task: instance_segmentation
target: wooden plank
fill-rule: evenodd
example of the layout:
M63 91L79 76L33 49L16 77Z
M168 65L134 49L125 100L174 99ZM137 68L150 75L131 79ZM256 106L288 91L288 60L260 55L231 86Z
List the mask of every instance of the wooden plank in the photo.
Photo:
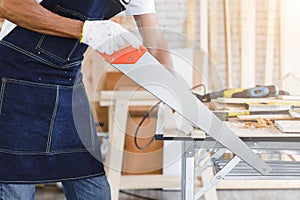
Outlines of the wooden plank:
M219 190L230 190L245 189L249 189L253 190L258 189L299 189L300 187L300 180L221 180L221 182L216 186L218 191Z
M279 129L280 130L285 133L300 133L300 121L292 120L277 120L276 119L275 124Z
M285 100L269 98L218 98L217 101L219 103L236 104L254 103L273 103L284 104L299 105L299 101L295 100Z
M204 186L209 185L211 180L214 176L214 172L213 167L208 167L201 175L202 186ZM205 199L210 200L217 200L218 198L216 188L214 185L213 187L204 194ZM200 166L202 166L209 158L210 160L210 156L207 156L202 162L201 160Z
M174 176L154 175L132 175L128 176L122 176L121 181L121 189L149 189L168 188L180 188L181 186L181 177L179 176Z
M192 48L194 47L195 37L195 6L196 0L188 0L187 15L187 16L185 24L186 40L186 47L188 48Z
M273 126L272 126L265 128L244 128L244 123L239 122L241 121L235 121L237 122L230 121L232 122L225 122L226 125L233 131L234 131L237 136L241 138L245 137L247 138L251 137L262 138L274 137L281 138L300 137L300 134L292 133L284 133L280 131L277 127Z
M198 52L196 59L197 58L201 59L200 64L201 62L199 71L201 72L202 76L202 81L197 83L198 84L202 82L203 83L207 82L208 78L208 60L209 62L208 55L208 0L200 0L200 42L201 50L202 51Z
M195 86L201 83L204 83L204 78L205 76L203 74L204 68L207 68L202 64L204 64L204 60L203 55L205 56L204 51L200 49L196 48L195 47L193 54L193 86ZM202 88L198 88L194 89L199 91Z
M118 99L127 99L129 106L149 106L154 105L158 102L157 98L153 96L153 95L146 91L117 91L119 92L113 91L101 91L100 94L100 105L103 106L112 106L116 103L114 101Z
M209 81L210 79L209 86L210 84L212 90L218 89L217 86L218 86L219 78L218 74L215 74L219 72L218 67L218 0L210 0L209 3L209 58L210 56L212 66L209 67L210 72L209 73Z
M217 57L218 39L218 11L217 9L218 5L218 1L216 0L210 0L209 3L209 54L211 58L215 65L217 65Z
M231 8L231 1L229 0L223 0L224 12L224 19L225 37L225 45L226 51L225 49L226 57L226 80L227 88L232 88L232 48L231 21L231 17L230 13L232 12L230 8Z
M277 28L278 36L278 61L279 65L278 74L279 80L278 84L279 88L282 88L283 69L282 62L282 22L282 14L281 10L282 8L281 1L278 1L278 6L277 4L278 11L277 15L278 19L278 30Z
M267 26L266 45L266 49L265 68L265 77L264 84L267 85L273 84L273 80L274 62L275 34L275 30L276 14L277 0L269 0L268 3L268 21Z
M296 96L298 95L281 95L275 98L278 98L276 99L287 100L293 100L300 101L300 95Z
M251 87L255 86L255 49L256 27L256 21L255 17L256 9L256 1L250 0L241 0L241 48L240 46L241 52L241 70L240 68L241 73L241 77L240 81L241 85L242 88Z
M239 84L241 87L242 71L241 73L242 57L241 47L242 45L242 38L241 40L242 36L241 37L242 33L242 22L241 15L242 17L241 12L242 12L241 5L241 1L239 0L237 0L237 24L238 22L237 26L238 30L237 29L238 35L237 33L238 41L238 49L239 57L238 55L239 61L239 78L240 84Z
M267 119L272 120L289 120L293 118L290 115L286 114L273 114L275 115L269 114L265 114L267 115L245 115L237 116L238 118L239 119L243 121L255 121L259 118Z
M119 191L121 183L121 174L123 158L125 140L125 136L124 131L126 130L128 114L128 100L118 99L115 103L114 109L114 113L110 113L110 118L113 118L112 125L110 131L109 144L106 158L107 174L108 180L111 186L112 200L119 200Z

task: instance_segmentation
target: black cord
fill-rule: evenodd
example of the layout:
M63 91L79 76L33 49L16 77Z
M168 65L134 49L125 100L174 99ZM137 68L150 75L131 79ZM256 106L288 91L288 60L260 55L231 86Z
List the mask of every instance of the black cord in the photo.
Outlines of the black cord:
M157 200L159 199L155 199L143 196L131 193L127 192L123 190L120 190L120 194L121 193L135 197L142 199L149 200Z
M127 5L131 2L131 0L125 1L126 0L122 0L123 3Z
M150 115L153 110L162 102L160 100L159 102L155 104L155 105L151 107L151 109L147 112L139 123L136 129L134 138L134 142L136 147L141 150L144 150L150 146L153 142L155 138L155 133L154 135L151 139L146 145L142 146L139 145L137 140L138 136L138 133L140 128L144 122Z
M146 145L142 146L139 145L137 140L138 136L138 133L140 128L144 122L150 115L151 113L162 101L159 101L158 103L151 107L151 109L147 112L139 123L136 129L134 139L135 146L140 150L144 150L150 146L153 142L155 138L155 133L149 142ZM191 90L195 89L199 87L203 87L204 93L205 95L206 93L206 88L205 84L199 84L192 87ZM195 93L193 93L200 101L202 96Z
M206 88L205 84L199 84L192 87L192 89L195 89L201 87L204 89L203 93L206 94Z

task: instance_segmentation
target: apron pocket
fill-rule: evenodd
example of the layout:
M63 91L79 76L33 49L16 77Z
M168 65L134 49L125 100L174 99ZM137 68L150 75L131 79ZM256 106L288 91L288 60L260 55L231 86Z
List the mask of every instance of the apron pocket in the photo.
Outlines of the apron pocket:
M79 39L67 38L61 37L43 34L40 39L36 47L36 49L40 52L41 52L46 56L48 56L57 61L63 64L62 68L66 68L68 67L64 67L64 63L77 61L82 59L82 56L85 51L87 47L87 45L80 43ZM84 21L88 18L87 17L76 11L66 8L63 7L59 5L56 5L53 12L61 16L65 17L79 20Z
M55 86L51 87L43 84L34 83L25 81L6 78L2 78L0 98L0 150L10 153L25 154L38 154L46 151L51 123L55 105L57 90Z
M51 144L50 153L61 153L76 152L91 151L95 149L95 138L96 132L94 126L94 121L91 112L88 99L86 95L85 90L83 84L74 86L71 90L71 88L60 88L59 93L59 101L55 118L53 129L53 134L51 137Z

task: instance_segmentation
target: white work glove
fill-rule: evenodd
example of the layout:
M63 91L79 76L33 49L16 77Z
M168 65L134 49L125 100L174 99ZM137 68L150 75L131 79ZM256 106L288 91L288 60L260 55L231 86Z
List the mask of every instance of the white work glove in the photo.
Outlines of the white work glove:
M122 47L126 45L126 41L130 46L131 44L134 48L138 48L141 44L141 43L134 35L117 23L107 20L98 20L94 21L85 21L82 32L82 37L81 42L86 44L90 46L101 53L106 53L104 54L110 55L114 52L118 50Z

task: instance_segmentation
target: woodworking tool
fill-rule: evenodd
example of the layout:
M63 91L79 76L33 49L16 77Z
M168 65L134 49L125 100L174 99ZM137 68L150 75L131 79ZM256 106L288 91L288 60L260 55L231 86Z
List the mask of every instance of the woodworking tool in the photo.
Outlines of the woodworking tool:
M111 55L107 55L101 54L111 65L123 73L134 81L173 109L196 127L201 129L221 144L262 174L268 174L272 169L256 154L230 129L201 102L194 95L189 89L188 84L186 84L180 76L174 74L169 71L161 64L142 46L140 48L136 49L130 46L118 51Z
M268 86L259 86L251 88L246 89L244 88L233 88L216 91L202 95L195 93L196 96L203 102L210 102L212 98L213 99L222 98L222 97L229 98L259 98L270 97L274 97L279 96L280 92L278 88L276 85L270 85Z

